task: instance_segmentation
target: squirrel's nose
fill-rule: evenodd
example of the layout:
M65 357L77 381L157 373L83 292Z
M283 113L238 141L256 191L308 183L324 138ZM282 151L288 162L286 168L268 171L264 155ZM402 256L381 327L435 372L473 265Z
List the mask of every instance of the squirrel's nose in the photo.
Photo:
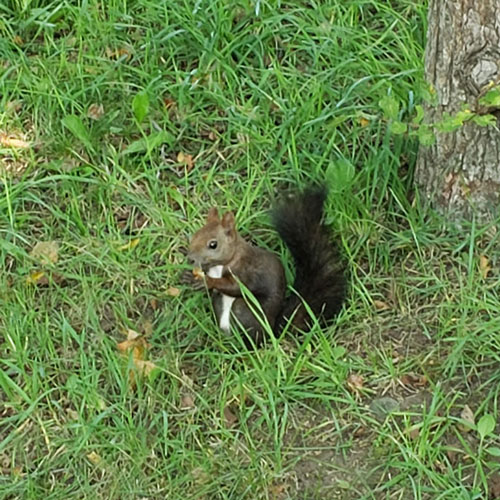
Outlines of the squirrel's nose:
M191 265L195 265L196 264L196 260L194 256L190 253L188 251L187 255L187 259L188 261Z

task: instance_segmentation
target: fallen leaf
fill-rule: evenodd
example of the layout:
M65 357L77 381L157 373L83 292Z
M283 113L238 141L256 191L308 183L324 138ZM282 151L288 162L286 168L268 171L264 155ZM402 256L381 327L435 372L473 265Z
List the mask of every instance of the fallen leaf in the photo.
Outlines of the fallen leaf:
M144 360L146 350L151 346L149 344L145 339L146 334L142 335L131 329L124 331L128 339L117 344L117 348L122 354L122 355L127 357L132 353L132 362L135 369L129 371L129 384L131 388L135 387L135 371L142 375L148 376L157 366L151 361Z
M414 440L414 441L418 439L420 435L420 431L419 427L413 427L406 433L409 435L410 439Z
M87 116L93 120L99 120L104 114L104 108L102 104L95 104L95 103L90 105L87 111Z
M480 269L481 275L483 279L486 279L488 275L491 270L491 266L489 264L489 260L485 255L481 255L480 258Z
M238 417L234 414L229 405L225 407L223 411L224 415L224 422L226 427L228 428L232 428L238 421Z
M24 44L24 40L18 35L15 35L12 39L13 43L14 43L19 46L22 46Z
M79 414L74 410L70 408L66 408L66 414L67 414L69 419L74 420L78 420L79 418Z
M284 498L284 496L289 488L289 484L282 482L278 483L273 483L269 488L269 493L271 494L271 498L278 500L282 498Z
M373 303L376 310L381 311L388 310L392 308L386 303L386 302L378 300L374 300Z
M140 238L136 238L131 240L127 243L118 247L117 251L122 251L132 249L136 247L139 243L140 242Z
M401 376L400 381L403 385L407 386L416 387L422 387L427 385L428 381L426 377L422 375L423 376L420 376L412 374L405 374Z
M15 137L11 134L10 135L2 132L0 132L0 145L10 148L21 149L25 149L30 147L30 143L22 139Z
M370 121L363 117L362 116L359 120L359 122L362 128L363 127L367 127L365 126L369 125Z
M64 285L66 281L65 277L59 274L54 272L34 271L26 278L26 284L32 285L43 286L47 286L52 282L60 285Z
M140 374L147 376L156 368L157 368L157 365L152 362L147 360L135 359L134 360L134 364Z
M130 49L124 47L117 49L114 50L108 47L105 49L105 53L108 58L115 59L119 59L124 56L126 56L126 59L130 59L131 53Z
M164 105L167 110L174 109L177 107L177 104L175 100L168 96L165 96L163 100Z
M48 284L48 279L45 275L45 272L41 271L36 271L32 273L26 278L26 283L29 284Z
M352 374L348 376L347 380L347 384L350 390L354 392L359 393L362 388L363 388L364 380L362 376L357 374Z
M147 319L143 322L142 327L142 329L144 337L149 336L153 333L153 325L151 321Z
M149 347L149 345L145 339L144 336L135 331L136 330L128 329L124 332L127 337L127 340L117 344L117 348L122 352L126 352L132 348L145 349Z
M465 405L460 415L460 417L463 421L467 423L467 425L459 424L458 426L462 432L466 433L470 431L471 429L475 427L475 421L474 414L470 407L467 405Z
M58 260L58 256L59 246L57 242L53 241L47 241L43 242L38 242L30 252L30 256L38 260L42 264L46 264L51 263L55 264Z
M152 310L155 311L158 309L158 303L157 299L153 298L151 298L150 301L150 305Z
M102 461L102 457L94 451L86 455L90 462L91 462L95 465L99 465Z
M192 395L188 393L185 393L181 398L180 408L184 410L191 409L195 407L195 404L194 399Z
M184 152L179 152L177 156L177 162L182 164L186 166L188 171L192 169L194 165L193 155L182 153Z
M180 293L180 289L175 287L169 287L166 292L167 295L173 297L177 297Z

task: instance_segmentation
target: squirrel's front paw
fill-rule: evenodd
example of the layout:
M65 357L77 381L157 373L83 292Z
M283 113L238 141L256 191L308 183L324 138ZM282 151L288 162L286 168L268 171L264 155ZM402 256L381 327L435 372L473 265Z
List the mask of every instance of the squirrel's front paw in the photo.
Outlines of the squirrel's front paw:
M192 270L186 270L181 273L179 280L181 284L188 285L195 290L201 290L205 288L204 282L197 274L196 276Z

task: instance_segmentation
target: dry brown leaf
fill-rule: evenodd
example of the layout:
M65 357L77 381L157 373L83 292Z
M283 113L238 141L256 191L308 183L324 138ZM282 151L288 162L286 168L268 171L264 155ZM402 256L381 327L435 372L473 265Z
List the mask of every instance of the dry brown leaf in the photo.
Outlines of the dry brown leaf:
M0 131L0 145L5 147L17 149L25 149L30 147L30 143L20 138L16 137L11 134L7 134Z
M75 421L79 419L79 414L74 410L70 408L66 408L66 413L68 416L68 418Z
M127 338L128 339L117 344L117 348L123 355L128 357L131 352L132 354L132 360L135 370L129 370L129 384L131 388L135 387L135 371L142 375L148 376L157 366L151 361L144 360L145 352L150 346L145 339L145 335L140 334L134 330L129 329L125 331Z
M186 392L181 398L180 408L185 410L194 408L195 406L194 398L191 394L187 393Z
M142 327L142 329L144 337L150 336L153 332L153 326L152 322L148 319L147 319L143 322Z
M348 376L347 380L347 384L350 389L354 392L359 393L362 388L363 388L364 380L362 376L357 374L352 374Z
M426 376L422 375L422 376L411 374L405 374L401 376L400 381L403 385L407 386L416 387L423 387L427 385L428 383Z
M155 298L151 298L150 301L150 306L153 311L156 311L158 308L158 302Z
M136 359L134 359L134 364L140 374L147 376L156 368L158 368L156 364L148 360Z
M87 116L93 120L99 120L104 114L104 108L102 104L95 104L95 103L90 105L87 111Z
M117 249L118 251L122 251L132 249L136 247L139 243L140 242L140 238L136 238L131 240L127 243L118 247Z
M460 415L460 418L466 422L467 422L467 425L465 425L459 424L459 427L462 432L466 433L470 431L475 425L475 421L474 414L470 407L467 405L465 405Z
M480 270L482 278L485 279L487 278L490 271L491 271L491 267L489 264L489 260L485 255L481 255L480 258Z
M413 427L406 433L409 435L410 439L414 440L414 441L418 439L420 435L420 429L417 427Z
M175 287L169 287L166 292L167 295L173 297L177 297L180 293L180 289Z
M269 488L269 492L271 496L271 498L278 500L285 497L286 493L289 488L289 487L288 483L280 482L279 483L275 483L270 486Z
M177 156L177 162L182 164L186 166L188 171L192 169L194 165L193 155L182 153L184 152L179 152Z
M133 340L138 338L141 337L141 334L136 331L132 329L124 329L122 333L127 337L127 340Z
M126 56L126 59L129 59L131 55L131 52L129 48L124 47L117 49L114 50L108 47L107 47L105 51L105 53L108 58L115 59L119 59L123 56Z
M388 310L392 308L386 303L386 302L378 300L374 300L373 303L376 310L381 311Z
M167 110L174 109L178 106L177 105L176 101L169 96L167 96L163 98L164 105Z
M226 427L229 428L233 427L238 421L238 417L234 414L229 405L224 408L224 422Z
M57 242L53 241L45 241L43 242L38 242L33 248L30 253L30 256L38 260L42 264L46 264L51 263L55 264L58 260L58 256L59 246Z

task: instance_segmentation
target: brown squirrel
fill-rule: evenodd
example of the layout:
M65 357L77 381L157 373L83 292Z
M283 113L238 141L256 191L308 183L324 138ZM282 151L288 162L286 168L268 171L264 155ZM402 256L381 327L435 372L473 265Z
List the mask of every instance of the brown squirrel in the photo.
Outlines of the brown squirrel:
M304 300L314 315L325 321L334 317L339 311L345 298L347 281L344 266L336 245L331 244L329 231L321 222L327 192L325 187L317 188L311 187L293 197L287 199L272 211L273 226L290 250L295 262L296 275L293 287L296 292L286 297L286 282L284 268L278 257L270 251L254 246L243 239L237 232L233 212L227 212L220 219L217 208L210 209L204 226L193 235L189 246L188 259L196 266L188 281L202 289L204 284L211 292L213 304L219 326L225 333L229 333L231 326L239 323L257 346L264 338L263 319L254 315L255 308L242 293L240 282L251 292L259 304L274 332L278 334L291 318L292 327L303 331L307 328L311 317L304 305Z

